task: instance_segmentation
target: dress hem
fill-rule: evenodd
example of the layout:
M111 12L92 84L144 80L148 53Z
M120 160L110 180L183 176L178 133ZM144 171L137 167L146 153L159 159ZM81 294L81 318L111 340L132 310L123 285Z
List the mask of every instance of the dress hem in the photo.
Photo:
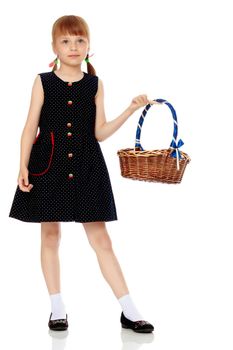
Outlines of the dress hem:
M90 220L86 220L70 219L65 220L57 219L52 219L46 220L44 219L40 221L38 220L28 220L20 218L12 217L14 216L9 216L9 218L14 218L12 219L18 220L23 222L32 223L52 222L75 222L79 223L94 222L105 222L116 221L119 219L116 217L114 218Z

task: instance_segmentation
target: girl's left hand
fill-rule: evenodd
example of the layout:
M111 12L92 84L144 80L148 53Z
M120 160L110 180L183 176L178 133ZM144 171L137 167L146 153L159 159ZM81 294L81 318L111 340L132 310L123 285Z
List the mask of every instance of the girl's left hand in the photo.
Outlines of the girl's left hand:
M131 103L129 107L129 109L133 112L140 108L140 107L144 106L148 104L160 104L160 103L156 101L150 100L146 97L148 96L144 94L142 95L140 95L133 98Z

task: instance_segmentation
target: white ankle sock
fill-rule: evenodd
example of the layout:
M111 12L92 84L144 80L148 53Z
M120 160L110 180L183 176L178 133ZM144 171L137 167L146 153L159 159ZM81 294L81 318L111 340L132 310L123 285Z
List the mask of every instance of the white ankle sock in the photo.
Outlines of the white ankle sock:
M57 293L55 294L50 294L51 306L51 311L52 313L51 320L58 319L65 319L66 317L66 312L64 303L62 299L61 293Z
M132 321L144 320L142 316L137 309L130 295L131 294L126 294L118 299L119 302L122 308L122 310L126 318L130 319Z

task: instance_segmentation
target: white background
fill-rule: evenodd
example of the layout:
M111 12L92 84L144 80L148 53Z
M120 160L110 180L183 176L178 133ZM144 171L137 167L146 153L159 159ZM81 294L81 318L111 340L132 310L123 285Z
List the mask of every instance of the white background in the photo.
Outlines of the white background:
M44 2L10 1L1 6L1 208L0 265L1 272L0 307L1 348L48 349L127 349L232 349L233 308L232 257L232 113L232 14L229 1L155 1L57 1ZM89 244L81 223L63 223L60 251L62 292L66 305L70 324L68 336L62 340L49 336L47 323L50 313L50 302L40 265L40 224L21 222L8 217L16 187L19 168L20 139L28 111L32 85L36 74L51 70L48 65L55 57L51 48L51 29L55 19L66 14L80 15L88 22L91 33L91 61L104 85L106 119L111 120L121 114L135 96L146 93L149 98L164 98L176 109L179 125L179 136L184 142L183 151L189 154L192 160L186 169L182 183L177 186L134 181L121 177L117 149L134 146L137 123L143 108L137 111L109 138L100 144L109 170L118 213L118 221L106 223L115 252L124 273L131 295L144 318L155 325L154 334L144 335L120 329L120 306L100 271L95 254ZM172 118L168 107L155 105L149 110L142 129L141 139L144 149L169 148L173 130ZM86 72L86 62L81 69Z

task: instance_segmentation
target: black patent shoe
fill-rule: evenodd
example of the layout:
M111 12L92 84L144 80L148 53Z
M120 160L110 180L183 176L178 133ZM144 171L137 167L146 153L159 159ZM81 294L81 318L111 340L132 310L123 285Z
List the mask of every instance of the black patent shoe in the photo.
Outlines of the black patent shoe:
M147 321L141 320L136 321L132 321L126 318L122 311L120 321L122 325L122 328L127 328L131 329L136 332L141 333L149 333L153 331L154 330L154 326Z
M51 312L49 320L48 325L51 330L60 331L67 330L68 326L67 315L66 313L66 318L64 319L59 319L51 320L52 312Z

